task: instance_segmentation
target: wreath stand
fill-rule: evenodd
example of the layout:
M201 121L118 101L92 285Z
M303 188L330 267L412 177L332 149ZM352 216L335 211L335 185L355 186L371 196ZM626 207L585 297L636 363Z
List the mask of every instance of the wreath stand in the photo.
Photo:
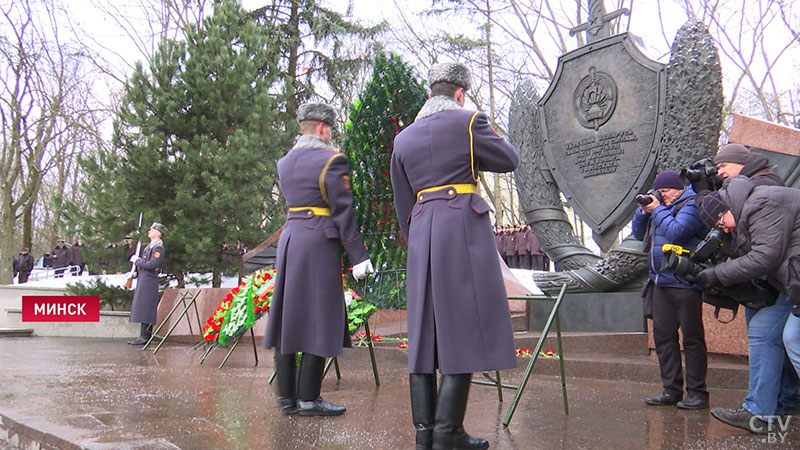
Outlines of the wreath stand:
M219 370L224 366L227 361L232 353L238 345L241 339L246 333L246 331L237 336L223 360L218 367ZM255 362L254 366L258 366L258 359L255 335L251 325L248 329L250 333L252 339L252 343ZM214 349L220 347L212 344L206 344L207 348L200 360L200 364L202 364L206 358Z
M380 382L373 342L373 335L372 335L369 327L368 320L364 320L364 329L366 334L367 346L369 350L374 379L377 387L380 387ZM322 378L324 379L332 364L334 367L337 380L342 379L337 357L328 358L324 367ZM272 384L277 374L277 370L273 370L267 384Z
M192 322L188 315L189 308L193 306L197 320L198 332L202 342L202 330L199 313L196 301L201 291L199 289L194 292L188 289L181 290L178 299L170 311L155 330L148 341L141 349L143 352L155 338L160 338L161 340L152 352L155 355L180 321L185 317L188 325L191 336L194 337ZM183 309L164 336L157 335L164 326L172 317L182 303Z
M553 301L553 307L538 340L529 363L519 384L505 384L501 383L500 371L496 371L493 379L488 372L483 372L484 377L491 381L477 380L472 380L472 383L497 387L499 402L503 401L502 388L515 390L515 395L510 407L502 423L506 427L508 427L531 375L531 373L553 324L555 321L556 329L563 402L565 415L569 415L568 401L564 365L564 358L560 325L558 313L568 285L564 283L561 288L559 294L555 297L549 295L537 296L509 296L509 300L544 301Z

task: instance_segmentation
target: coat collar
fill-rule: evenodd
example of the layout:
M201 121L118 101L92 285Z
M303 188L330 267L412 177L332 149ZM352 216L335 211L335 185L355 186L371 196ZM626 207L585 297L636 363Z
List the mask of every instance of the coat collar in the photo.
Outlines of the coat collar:
M296 142L292 149L301 148L329 148L330 146L326 144L318 137L314 135L310 134L303 134L298 137Z
M424 118L442 111L456 109L463 109L452 97L441 95L428 99L419 112L414 120L418 120Z
M157 239L152 241L148 244L148 248L149 247L163 246L163 242L161 238L159 238Z

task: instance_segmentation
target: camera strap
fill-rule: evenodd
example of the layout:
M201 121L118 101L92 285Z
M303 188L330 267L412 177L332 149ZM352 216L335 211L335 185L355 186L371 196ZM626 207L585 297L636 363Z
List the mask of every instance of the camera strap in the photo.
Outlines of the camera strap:
M687 197L674 204L674 205L671 209L673 216L677 216L677 215L682 207L690 200L696 198L696 194L691 196Z

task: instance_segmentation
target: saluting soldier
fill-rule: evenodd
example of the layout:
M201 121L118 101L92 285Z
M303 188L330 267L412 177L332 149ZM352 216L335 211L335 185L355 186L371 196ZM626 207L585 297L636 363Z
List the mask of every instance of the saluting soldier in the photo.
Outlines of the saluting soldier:
M280 183L288 208L288 218L279 240L276 262L277 274L264 342L264 348L274 348L278 384L279 404L282 413L309 416L341 415L346 407L333 405L323 400L320 395L325 358L340 355L343 347L351 345L347 324L342 282L342 248L347 254L350 262L354 263L353 276L359 281L373 271L353 210L347 157L331 147L331 131L336 122L336 112L331 106L321 103L306 103L299 108L297 114L301 135L292 149L277 164ZM302 352L299 374L296 378L296 352Z
M129 321L141 323L140 336L127 343L133 345L143 345L147 343L151 336L153 325L156 321L158 304L160 299L158 295L158 277L165 254L162 238L167 230L166 226L154 221L147 233L150 242L142 252L142 256L132 255L129 260L135 265L137 272L137 282L131 307L131 315Z
M464 65L455 63L435 64L430 70L429 79L432 93L413 123L395 137L391 166L391 176L397 217L408 243L407 272L408 345L412 419L417 430L416 448L459 448L482 449L488 447L488 441L470 436L462 429L472 372L507 369L516 367L513 335L508 302L498 258L492 257L497 251L488 214L491 208L477 192L478 171L506 172L514 170L519 162L518 150L495 132L484 113L463 109L470 84L470 72ZM442 375L437 399L434 374L437 367Z

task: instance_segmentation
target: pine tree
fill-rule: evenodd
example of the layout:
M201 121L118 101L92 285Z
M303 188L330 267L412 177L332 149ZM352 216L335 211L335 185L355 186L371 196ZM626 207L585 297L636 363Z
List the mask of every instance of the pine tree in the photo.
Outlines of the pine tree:
M164 270L175 275L181 284L186 272L219 270L218 254L222 243L240 239L247 244L258 242L282 222L283 212L277 197L277 177L275 164L289 140L278 121L277 106L279 100L270 90L277 80L277 53L267 29L258 25L234 0L226 0L215 4L213 15L203 22L202 28L190 28L184 41L164 40L147 71L139 63L127 84L114 131L114 150L106 150L82 161L91 178L84 187L92 199L92 223L100 238L113 242L134 228L139 210L144 212L144 229L154 220L166 224L169 230L165 238L167 258Z
M316 0L273 0L267 5L250 12L256 21L274 32L275 42L280 48L280 59L278 63L281 72L282 90L286 99L285 110L287 130L294 130L297 107L305 101L315 96L323 97L327 102L335 105L340 102L347 104L352 101L353 94L358 90L371 62L370 48L377 34L385 28L385 23L366 27L348 20L338 13L324 7Z
M351 163L351 181L354 197L354 208L368 252L380 277L382 272L394 272L405 269L407 249L398 224L393 205L393 195L389 172L394 137L404 128L412 122L428 96L423 84L414 76L413 70L396 55L388 56L379 51L374 60L372 77L354 103L349 114L350 121L346 123L346 138L343 148ZM384 301L389 297L396 297L389 291L395 288L394 284L387 289L382 289L377 297ZM392 303L380 306L402 306Z

